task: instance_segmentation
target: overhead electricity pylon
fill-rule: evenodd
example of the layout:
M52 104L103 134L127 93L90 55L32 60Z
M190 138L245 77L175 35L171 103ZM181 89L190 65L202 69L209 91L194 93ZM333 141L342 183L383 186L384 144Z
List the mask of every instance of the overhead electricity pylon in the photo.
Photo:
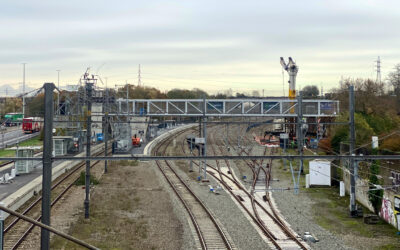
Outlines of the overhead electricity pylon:
M376 83L381 84L381 63L380 56L378 56L378 58L376 62L377 63L376 66L376 70L377 74L376 79Z

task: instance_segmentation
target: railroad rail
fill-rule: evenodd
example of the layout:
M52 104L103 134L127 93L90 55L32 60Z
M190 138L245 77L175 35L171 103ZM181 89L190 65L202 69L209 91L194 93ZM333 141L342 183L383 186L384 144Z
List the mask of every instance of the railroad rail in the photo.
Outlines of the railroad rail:
M270 241L275 248L280 249L288 247L299 247L302 249L307 249L307 246L296 237L278 215L269 199L268 207L265 207L265 203L262 203L255 198L254 191L257 179L260 174L261 168L255 169L256 161L247 162L247 164L253 172L253 183L250 193L245 188L236 178L233 174L229 161L225 158L224 162L225 168L225 172L221 172L221 164L219 160L216 160L217 168L207 163L208 169L208 174L212 175L217 181L221 183L249 216L258 227ZM209 145L211 145L211 151L216 155L215 143L212 142L218 137L212 134L209 139ZM266 225L265 221L261 218L267 216L274 222ZM183 140L182 149L186 155L186 148ZM247 152L241 148L239 155L244 152L248 154L251 150ZM269 177L268 173L264 172L265 174L265 179L269 181ZM263 216L260 216L259 211L256 209L259 209ZM265 184L269 187L269 182ZM237 188L235 189L231 186L233 185ZM222 151L219 147L220 153L222 153ZM263 153L267 153L266 149Z
M6 166L15 162L16 161L13 160L9 161L5 161L7 162L0 163L0 170L1 172L2 168ZM40 154L41 152L42 154L42 150L38 150L40 151L35 152L35 156L39 156ZM23 160L22 158L21 160Z
M264 169L263 165L263 159L259 163L255 160L250 162L245 160L246 164L249 166L252 171L253 175L253 182L251 188L251 194L254 198L254 191L256 188L257 180L262 178L260 177L260 173L264 173L265 189L265 199L268 204L268 209L271 211L267 213L269 216L273 215L275 224L276 222L285 234L299 246L303 249L307 249L307 246L296 237L296 236L290 229L278 214L277 210L272 202L270 197L270 193L268 190L270 186L271 175L272 165L272 160L271 158ZM274 148L269 149L266 147L263 154L274 154ZM245 151L240 152L245 154L250 155L250 152ZM253 207L256 213L256 208L252 200ZM250 141L246 136L244 138ZM258 168L255 167L258 166Z
M160 161L156 161L156 163L161 172L184 206L188 213L194 226L202 249L235 249L233 243L229 240L227 235L217 221L210 211L197 195L193 191L177 173L173 168L169 162L165 160L163 163ZM171 138L168 138L159 144L155 151L155 154L160 154L165 155L167 148L171 141ZM176 137L185 132L184 130L174 135ZM160 149L164 146L163 150Z
M15 218L11 221L11 216L7 220L12 222L7 223L4 231L4 245L5 249L16 249L20 247L24 242L36 226L18 218ZM70 188L74 185L75 181L79 178L81 170L85 168L86 163L84 161L80 163L68 172L62 176L53 184L51 188L52 192L52 197L51 208L62 199L61 198L70 190ZM42 197L41 195L31 202L22 212L22 214L36 219L37 221L41 221L41 203ZM91 168L98 164L100 160L91 163ZM100 150L102 151L96 153L96 155L100 155L104 154L104 150Z

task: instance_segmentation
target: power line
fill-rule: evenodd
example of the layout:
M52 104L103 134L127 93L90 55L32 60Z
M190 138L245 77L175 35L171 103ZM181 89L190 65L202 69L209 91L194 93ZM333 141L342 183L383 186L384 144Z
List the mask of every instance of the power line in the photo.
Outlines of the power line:
M26 63L22 63L23 67L23 107L22 114L23 112L23 117L25 117L25 67Z

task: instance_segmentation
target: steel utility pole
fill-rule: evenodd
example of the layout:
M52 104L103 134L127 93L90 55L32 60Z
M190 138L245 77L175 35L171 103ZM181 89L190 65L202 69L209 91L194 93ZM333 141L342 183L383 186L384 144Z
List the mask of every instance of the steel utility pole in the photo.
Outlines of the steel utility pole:
M60 88L59 84L60 78L60 70L56 70L58 74L58 80L57 89L58 87L57 96L57 109L55 109L59 112L57 112L59 116L60 112Z
M4 220L5 218L4 211L0 210L0 250L3 250L4 248ZM0 202L0 206L4 206L5 204L2 202Z
M86 80L87 104L87 137L86 152L86 156L90 158L91 152L91 118L92 96L92 92L93 82ZM86 161L86 165L85 186L85 199L84 203L85 211L85 218L89 218L89 206L90 184L90 161L88 158Z
M42 217L41 221L50 227L51 194L52 165L52 152L53 144L52 146L53 121L54 109L53 98L53 94L55 87L53 83L45 83L44 86L45 95L44 104L45 109L44 120L44 130L43 153L43 170L42 179ZM48 230L41 228L41 249L45 250L49 249L50 236Z
M294 193L297 194L299 193L300 175L302 173L303 169L303 141L302 124L303 126L302 119L303 115L302 110L302 92L300 91L298 96L297 97L297 117L296 130L296 134L298 150L300 157L300 165L297 171L295 171L293 167L291 161L290 163L290 167L294 184ZM295 175L297 172L297 180Z
M22 114L23 112L23 117L25 117L25 67L26 63L22 63L23 67L23 98L22 96L23 102L23 109Z
M205 96L203 98L204 105L203 116L203 133L204 141L203 152L203 156L206 156L207 154L206 149L207 151L207 135L206 131L207 123L207 117L205 116L207 107ZM206 170L207 166L206 163L206 159L204 159L204 176L203 181L208 181L207 178L207 174Z
M138 76L138 86L140 87L142 85L141 82L141 67L139 63Z
M297 141L299 153L301 157L300 160L300 173L303 173L303 157L302 159L303 153L303 144L304 140L303 129L303 120L302 101L302 91L299 91L298 100L298 121L297 126L298 124L297 133Z
M350 122L349 127L350 131L350 146L349 155L351 155L355 153L354 151L355 147L355 122L354 117L355 109L354 90L354 86L349 86L349 118ZM355 162L353 158L351 158L350 161L350 215L353 217L357 216L356 204L355 185Z
M127 113L129 116L129 100L128 102L129 98L129 85L127 81L126 83L127 95L126 99L127 99L126 103L127 107Z
M190 153L192 157L193 154L193 145L194 141L193 140L194 138L189 139L191 140L190 145ZM190 163L190 165L189 172L193 172L193 161L191 158Z
M202 125L202 119L203 118L199 117L199 138L203 137L202 136L201 123ZM199 161L199 176L201 176L202 165L202 161L200 159ZM199 154L197 155L201 156L202 155L203 145L202 147L200 143L199 145Z
M105 152L105 156L107 156L108 146L108 112L108 90L106 87L105 96L106 100L105 101L105 115L104 120L105 118L104 134ZM105 159L104 172L106 173L108 172L107 165L108 161L106 160Z

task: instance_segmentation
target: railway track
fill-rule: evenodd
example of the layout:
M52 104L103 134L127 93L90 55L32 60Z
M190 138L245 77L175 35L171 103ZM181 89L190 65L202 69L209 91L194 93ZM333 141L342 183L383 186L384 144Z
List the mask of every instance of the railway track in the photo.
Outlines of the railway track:
M250 192L237 180L230 166L229 161L225 159L224 161L215 160L217 167L208 164L208 170L207 172L223 185L226 189L235 199L272 244L271 245L272 248L281 249L294 248L307 249L307 246L297 238L297 237L283 221L278 214L269 198L269 193L266 191L266 197L268 201L268 206L259 198L255 196L254 191L258 183L258 187L261 182L257 180L264 179L265 181L265 190L269 187L270 174L262 167L257 168L254 166L262 166L262 160L259 164L255 161L247 161L246 163L251 169L253 173L253 181ZM215 143L217 136L215 135L215 131L212 131L209 141L210 148L214 155L217 155ZM248 152L242 148L238 154L242 154L243 152L249 155L252 148ZM186 154L185 144L183 141L182 146L182 151ZM219 153L223 154L222 149L218 147L220 151ZM266 149L263 153L267 153ZM271 162L267 165L271 166Z
M227 234L219 224L216 219L210 211L200 199L193 191L177 173L168 161L155 161L158 167L184 206L188 213L195 228L201 248L202 249L235 249L234 245L228 238ZM167 139L160 143L155 150L155 154L165 155L167 148L170 143L171 139ZM174 136L176 137L186 131L182 131Z
M0 170L1 172L2 168L12 163L14 163L14 161L5 161L7 162L0 163ZM36 153L35 151L34 157L38 156L43 152L41 151L37 151Z
M270 186L271 175L272 167L272 159L270 159L266 165L266 167L263 166L263 159L259 163L256 161L251 161L253 162L245 161L250 167L253 173L253 181L251 189L251 193L254 198L254 193L256 186L260 187L266 190L265 193L264 199L268 204L268 209L269 211L268 213L271 217L271 213L274 217L274 221L283 231L289 239L294 241L299 247L303 249L307 249L307 247L303 241L302 243L290 229L278 214L276 209L270 198L270 193L268 190ZM266 147L263 154L273 154L275 150L274 148L270 148L270 150ZM245 151L240 151L245 153L246 155L250 155L250 153ZM283 244L291 246L292 244L286 242ZM245 136L245 139L251 142L252 141ZM264 180L265 185L259 184Z
M10 216L7 220L4 231L4 249L15 249L22 248L31 249L31 246L27 245L27 246L24 245L25 241L35 228L35 226L23 220ZM51 208L62 199L61 198L68 192L75 182L79 177L81 172L86 165L85 161L76 166L58 179L51 187L52 197ZM41 195L27 205L27 206L21 213L32 218L34 218L38 221L42 220L41 219L41 203L42 197ZM91 163L91 168L98 164L100 160ZM104 149L94 155L96 156L104 154Z

